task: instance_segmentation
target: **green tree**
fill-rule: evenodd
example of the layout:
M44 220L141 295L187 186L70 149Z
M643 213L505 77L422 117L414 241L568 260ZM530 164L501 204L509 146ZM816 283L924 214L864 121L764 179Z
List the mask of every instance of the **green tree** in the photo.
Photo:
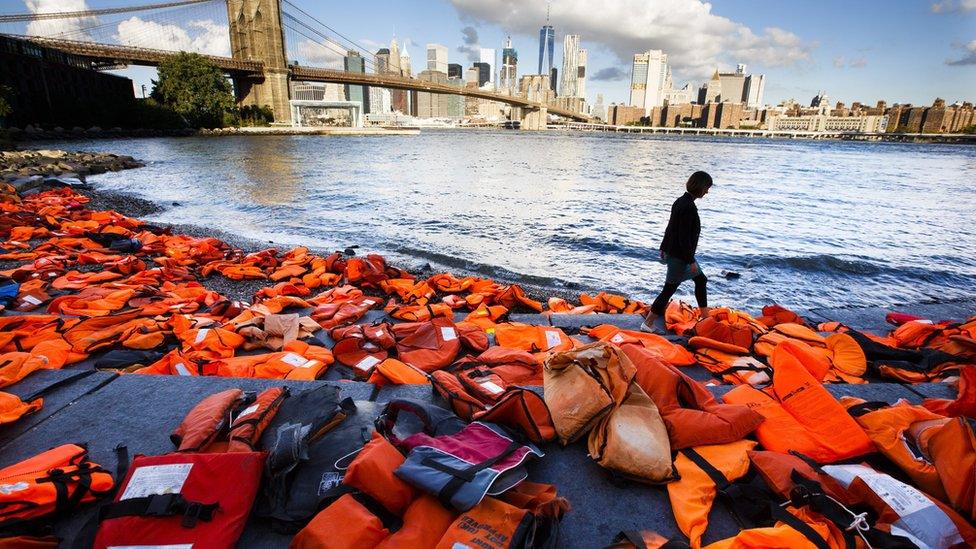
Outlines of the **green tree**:
M220 69L216 67L206 58L198 54L182 52L163 61L158 68L158 80L153 81L152 98L162 105L170 108L179 115L192 127L218 127L223 124L224 114L235 106L230 84Z

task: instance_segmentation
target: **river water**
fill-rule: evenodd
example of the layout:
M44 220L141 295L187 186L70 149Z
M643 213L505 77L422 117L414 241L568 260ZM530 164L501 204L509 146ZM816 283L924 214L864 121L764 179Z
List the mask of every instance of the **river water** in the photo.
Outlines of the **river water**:
M650 301L663 280L664 266L654 261L672 201L680 195L689 173L700 168L711 173L716 184L699 206L703 227L698 258L708 276L713 303L753 309L773 301L796 307L878 305L976 296L976 148L970 146L710 138L679 138L583 133L433 130L417 136L377 137L271 136L78 141L46 144L65 149L124 153L148 162L146 168L91 177L102 188L132 193L166 204L179 202L155 217L155 221L217 227L243 236L330 249L359 245L411 266L427 261L437 268L524 280L569 293L605 288ZM692 301L690 281L677 295ZM721 277L723 269L740 273L738 280Z

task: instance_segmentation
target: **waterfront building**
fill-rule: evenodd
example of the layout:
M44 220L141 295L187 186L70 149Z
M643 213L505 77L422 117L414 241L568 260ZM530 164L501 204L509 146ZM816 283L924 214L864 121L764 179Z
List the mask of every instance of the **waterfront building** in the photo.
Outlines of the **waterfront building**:
M438 94L418 91L416 101L416 111L413 115L419 118L447 118L449 115L449 95L445 94ZM441 84L447 84L451 83L448 76L445 72L430 70L421 71L417 76L418 80Z
M826 114L829 108L813 114L798 116L773 116L769 118L768 129L772 131L834 132L881 133L886 131L888 120L887 115L837 116Z
M344 86L344 93L347 101L357 101L361 103L363 113L371 112L369 102L370 96L369 87L360 85L350 85L348 84ZM364 60L357 50L349 50L343 61L344 70L348 72L365 73L366 69Z
M958 133L976 124L976 115L973 104L969 102L957 102L949 106L942 98L937 98L930 107L915 107L910 104L901 105L897 104L886 110L889 120L887 130L891 132L916 133Z
M294 82L292 85L292 99L302 101L324 101L326 96L326 86L324 83Z
M564 37L562 65L562 76L558 92L560 96L567 97L582 97L579 92L579 76L578 76L581 59L580 36L573 34L568 34ZM582 54L585 59L585 53Z
M765 74L752 74L745 77L745 84L744 101L749 109L758 109L763 106L765 83Z
M369 99L370 109L369 113L378 115L382 114L384 115L392 112L392 102L390 90L385 88L369 87L370 98Z
M449 74L448 61L448 49L446 46L438 44L427 44L427 70L440 72L445 74Z
M511 37L509 36L503 49L501 71L499 77L499 86L505 93L512 94L518 85L517 76L518 53L512 46Z
M472 66L465 72L465 76L464 81L466 86L479 87L478 84L480 72L477 66Z
M607 123L613 125L628 125L640 123L641 119L647 114L642 106L638 106L611 104L607 110Z
M718 101L724 102L743 103L746 96L745 91L745 69L747 67L743 64L738 64L735 72L718 72L720 83L720 92Z
M452 78L464 79L464 70L462 64L453 63L449 63L447 72L449 77Z
M664 105L666 93L671 87L671 76L667 54L660 50L649 50L634 55L630 93L630 106L639 107L647 113L654 107L659 107Z
M596 118L601 121L607 121L607 115L606 108L604 104L604 97L602 93L597 93L596 100L592 108L592 116Z
M708 103L720 101L719 100L722 91L721 80L717 69L713 74L712 78L703 85L699 90L698 99L698 103L703 105Z
M664 93L664 103L667 105L675 105L692 103L692 94L696 93L691 83L686 83L684 87L677 89L667 89Z
M487 82L493 89L496 82L494 74L494 70L497 65L495 57L496 55L496 50L492 48L480 48L479 62L488 66L488 80Z
M447 99L447 117L453 119L460 119L464 117L465 105L465 97L460 95L451 94L445 96ZM465 83L461 78L448 76L448 84L461 88L464 87Z

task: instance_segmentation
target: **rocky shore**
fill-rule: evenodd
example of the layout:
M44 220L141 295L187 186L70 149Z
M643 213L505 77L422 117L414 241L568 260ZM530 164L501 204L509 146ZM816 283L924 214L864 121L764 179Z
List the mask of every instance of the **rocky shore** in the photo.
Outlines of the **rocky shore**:
M0 151L0 181L11 183L19 190L27 190L23 187L52 178L58 178L68 183L83 182L85 176L89 175L140 167L145 165L131 157L106 153L69 152L57 150L16 150L14 151Z

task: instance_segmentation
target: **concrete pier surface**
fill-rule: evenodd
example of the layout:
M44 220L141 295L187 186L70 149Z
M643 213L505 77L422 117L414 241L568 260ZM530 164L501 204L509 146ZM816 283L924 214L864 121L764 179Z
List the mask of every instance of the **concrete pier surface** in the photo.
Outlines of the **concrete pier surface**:
M367 383L351 381L351 372L343 366L333 365L323 380L307 382L237 378L121 375L99 371L80 378L72 377L92 369L91 359L57 371L39 371L5 390L23 397L60 381L67 381L46 395L43 410L0 429L0 467L9 465L66 442L87 444L93 461L111 469L115 467L115 446L126 445L131 454L163 454L174 450L168 436L200 398L231 387L254 391L278 385L298 389L320 384L336 384L347 398L385 402L399 397L439 401L429 385L389 386L379 390ZM584 440L564 448L554 443L544 446L546 456L530 465L530 480L555 484L560 495L570 500L573 508L562 521L559 547L578 548L603 547L620 531L650 529L669 537L681 535L674 520L665 487L612 483L608 473L588 457ZM884 333L884 314L891 309L937 319L961 320L976 312L976 298L964 301L885 308L861 308L800 311L811 320L838 320L858 329ZM834 396L851 395L871 400L920 402L923 397L953 398L955 391L949 384L931 383L908 386L894 383L872 383L864 385L827 385ZM608 323L632 330L641 323L638 315L562 315L512 315L515 321L563 327L569 333L575 333L579 327ZM266 522L251 518L238 547L287 547L292 537L273 533ZM727 509L717 502L713 509L705 542L709 542L731 536L739 530ZM55 533L69 543L95 510L89 506L55 523ZM692 366L684 370L699 380L714 379L702 367ZM375 310L359 322L375 322L383 313ZM718 396L731 386L710 386ZM316 336L325 343L326 334L321 330Z

